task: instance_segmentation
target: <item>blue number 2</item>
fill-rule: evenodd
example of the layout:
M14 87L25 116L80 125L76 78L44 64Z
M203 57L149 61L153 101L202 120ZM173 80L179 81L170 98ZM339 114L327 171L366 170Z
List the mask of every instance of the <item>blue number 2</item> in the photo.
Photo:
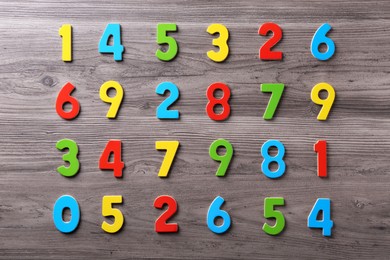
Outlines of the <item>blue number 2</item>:
M170 106L175 102L176 102L179 97L179 90L177 86L170 82L163 82L158 85L156 89L156 93L160 95L164 95L166 91L170 91L170 96L159 105L156 110L156 115L158 119L179 119L179 111L177 110L168 110L169 106Z
M100 40L98 48L100 53L113 53L114 55L114 60L117 61L122 61L122 53L124 52L124 48L122 44L121 43L121 37L120 24L108 24ZM113 43L112 45L108 45L109 39L111 35L113 39Z
M74 231L77 227L79 223L80 219L80 211L79 206L75 198L69 195L64 195L57 199L57 200L54 205L53 214L53 220L56 227L60 232L65 233L69 233ZM63 220L63 210L68 207L71 213L71 219L68 223Z

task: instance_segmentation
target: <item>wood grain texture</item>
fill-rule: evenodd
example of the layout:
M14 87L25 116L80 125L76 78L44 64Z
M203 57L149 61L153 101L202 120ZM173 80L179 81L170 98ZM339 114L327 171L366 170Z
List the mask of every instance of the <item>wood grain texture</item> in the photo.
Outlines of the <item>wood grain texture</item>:
M0 9L0 258L9 259L191 258L298 259L387 259L390 254L390 136L390 1L340 1L259 1L255 0L237 1L86 1L12 1L0 0ZM70 194L78 200L81 210L81 222L77 231L69 235L62 234L55 229L52 219L53 202L62 194ZM285 143L287 172L280 180L269 180L260 171L260 147L267 139L278 139ZM212 122L205 114L205 90L214 81L224 81L232 90L230 119L224 122ZM259 24L273 20L283 28L284 36L277 48L284 52L284 61L266 62L258 61L258 49L266 39L257 34ZM179 55L174 61L165 63L156 59L155 28L158 22L177 22L179 29L175 36L179 44ZM179 234L163 235L154 233L154 221L162 212L152 207L155 197L164 194L172 195L178 202L179 212L172 220L179 223ZM101 205L102 195L123 195L124 203L120 208L126 217L122 232L114 235L106 234L101 228ZM161 81L172 81L179 87L181 96L174 108L179 109L182 118L178 121L160 121L155 118L155 109L164 98L155 94L155 88ZM268 236L261 229L263 222L263 199L272 196L283 196L287 204L281 208L286 218L286 230L277 237ZM332 218L335 224L332 238L323 238L320 230L307 229L306 220L315 200L320 197L329 197L332 201ZM110 172L98 170L98 159L108 139L120 139L123 143L124 178L117 181ZM81 169L75 178L63 178L55 170L61 163L62 153L56 150L55 143L62 138L71 138L79 144ZM217 64L207 59L206 52L212 48L212 37L204 31L210 23L224 23L230 30L230 57L223 63ZM125 47L124 62L114 62L112 55L98 54L97 45L105 27L108 22L119 22L122 27L122 42ZM334 27L329 35L336 42L337 52L331 60L322 63L310 55L310 42L314 32L325 21ZM233 225L229 232L219 236L209 231L205 222L208 206L218 194L226 200L224 207L232 217ZM68 80L78 88L74 94L81 103L81 114L73 121L62 120L55 112L55 100L58 92ZM337 98L327 122L319 122L315 119L320 108L310 101L310 89L324 80L336 88ZM117 80L125 88L125 96L117 120L108 120L105 116L108 106L99 99L99 87L107 80ZM236 151L226 178L214 177L218 164L208 157L208 146L217 138L229 139ZM264 121L261 117L270 96L260 92L260 84L266 82L281 82L287 86L274 121ZM156 176L165 153L154 150L155 140L180 140L181 145L169 178L161 179ZM73 24L73 63L61 62L61 41L57 31L63 23ZM326 139L328 143L328 179L316 178L316 157L312 145L319 139Z

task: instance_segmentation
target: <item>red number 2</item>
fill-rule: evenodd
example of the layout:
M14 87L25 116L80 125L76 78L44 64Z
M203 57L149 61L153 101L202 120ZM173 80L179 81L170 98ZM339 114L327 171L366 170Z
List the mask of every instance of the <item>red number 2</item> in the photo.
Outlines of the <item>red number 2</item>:
M122 153L121 155L122 149L121 144L122 144L120 140L109 140L104 150L101 155L99 162L99 168L103 170L113 170L114 174L115 177L118 178L122 177L122 171L124 167L124 162L122 162ZM111 162L109 161L111 153L113 153L113 161Z
M167 221L176 213L177 209L177 204L176 200L172 197L167 195L163 195L158 197L157 197L154 202L154 207L158 209L162 209L162 207L166 204L168 205L168 209L156 220L155 225L155 231L159 233L173 233L178 232L178 224L176 223L172 223L168 224Z
M282 30L279 25L270 22L268 23L264 23L259 29L258 33L262 36L267 36L267 35L270 31L273 32L273 36L266 42L262 45L259 52L259 56L261 60L282 60L283 54L281 51L271 51L271 47L272 49L282 38Z
M210 85L207 90L206 95L209 101L206 106L206 112L211 119L216 121L220 121L224 120L228 118L230 114L230 106L228 102L231 95L231 92L228 86L222 83L218 82L217 82ZM223 92L223 96L219 99L215 98L214 93L217 89L221 90ZM221 113L217 114L214 110L215 106L218 105L218 104L222 106L223 110Z
M317 154L317 173L318 177L327 177L327 144L326 140L319 140L315 143L314 148L314 150Z

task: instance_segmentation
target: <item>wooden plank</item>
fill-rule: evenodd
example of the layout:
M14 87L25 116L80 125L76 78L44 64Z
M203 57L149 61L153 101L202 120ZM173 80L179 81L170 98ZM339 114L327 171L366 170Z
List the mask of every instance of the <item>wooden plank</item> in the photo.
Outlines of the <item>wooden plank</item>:
M388 171L390 142L390 53L390 2L386 1L256 1L104 1L2 1L0 5L0 144L0 258L7 259L165 258L326 259L385 259L390 253L390 176ZM52 219L53 202L62 194L70 194L78 200L82 214L79 229L70 235L64 235L55 229ZM286 174L279 180L268 180L261 172L260 146L268 139L279 139L286 147ZM212 122L205 113L207 86L216 81L226 82L232 90L230 118L224 122ZM284 61L268 62L258 61L258 49L266 39L257 34L259 24L273 20L283 28L284 38L276 47L284 52ZM179 56L172 62L162 62L156 59L155 27L158 22L176 22L180 30L174 36L179 44ZM122 231L114 235L106 234L101 228L101 200L103 195L123 195L124 203L120 208L125 216L125 224ZM154 222L161 212L153 207L154 198L163 194L172 195L178 202L179 212L171 221L179 223L179 234L162 234L154 233ZM161 121L155 118L155 110L164 98L155 94L155 88L162 81L173 81L180 88L180 100L173 106L181 112L180 121ZM280 208L286 218L286 228L281 235L272 238L262 231L264 197L283 196L287 204ZM306 221L316 198L329 197L332 201L332 218L335 224L332 238L324 238L319 230L307 229ZM81 171L75 178L65 178L56 173L62 154L54 146L61 138L72 138L80 147ZM110 172L102 172L97 168L100 155L108 139L120 139L123 143L124 178L117 181ZM230 56L224 63L217 64L209 60L205 53L212 48L212 37L205 32L208 25L215 22L226 24L230 32ZM108 22L119 22L122 27L122 42L126 49L123 62L114 62L112 55L99 54L96 47ZM324 21L334 26L329 35L336 43L337 51L331 60L324 62L317 61L310 55L310 42L314 32ZM54 107L57 93L68 80L78 88L74 94L81 103L81 113L77 119L68 122L58 117ZM310 88L322 81L329 82L336 89L337 97L328 120L324 123L315 120L320 108L310 101ZM206 216L209 205L218 194L226 200L224 208L232 217L232 228L224 235L213 234L206 226ZM125 96L117 119L109 120L104 117L109 106L99 100L99 88L106 80L117 80L125 88ZM217 138L226 138L234 145L234 157L226 178L214 177L218 164L208 157L208 146ZM274 120L264 122L262 115L270 95L261 93L260 84L266 82L283 82L286 89ZM165 153L154 150L156 140L179 140L181 144L169 178L161 179L156 176ZM64 23L72 23L74 38L74 62L68 63L61 62L61 42L57 29ZM312 149L317 139L326 139L328 143L328 179L316 178L316 155Z

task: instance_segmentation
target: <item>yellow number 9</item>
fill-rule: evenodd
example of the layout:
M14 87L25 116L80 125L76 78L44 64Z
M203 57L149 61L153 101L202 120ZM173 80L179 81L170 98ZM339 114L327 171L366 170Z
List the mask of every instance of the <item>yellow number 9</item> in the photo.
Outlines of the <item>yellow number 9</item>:
M114 81L107 81L101 86L100 91L100 96L101 100L107 103L111 103L111 105L107 113L107 118L115 118L116 116L122 101L124 93L122 87L118 82ZM113 97L108 96L108 90L113 87L116 91L116 95Z
M330 84L322 82L314 86L311 92L311 98L314 103L318 105L322 105L322 107L317 117L318 120L326 120L335 99L336 94L334 89ZM319 96L319 92L323 90L325 91L329 94L328 95L326 99L321 99Z
M216 33L219 33L219 37L215 39L213 39L212 44L215 46L219 47L219 52L216 52L211 50L207 52L207 56L212 60L215 62L220 62L224 61L227 57L229 53L229 48L227 44L228 38L229 38L229 34L228 30L224 25L220 24L212 24L207 28L207 32L212 35Z

